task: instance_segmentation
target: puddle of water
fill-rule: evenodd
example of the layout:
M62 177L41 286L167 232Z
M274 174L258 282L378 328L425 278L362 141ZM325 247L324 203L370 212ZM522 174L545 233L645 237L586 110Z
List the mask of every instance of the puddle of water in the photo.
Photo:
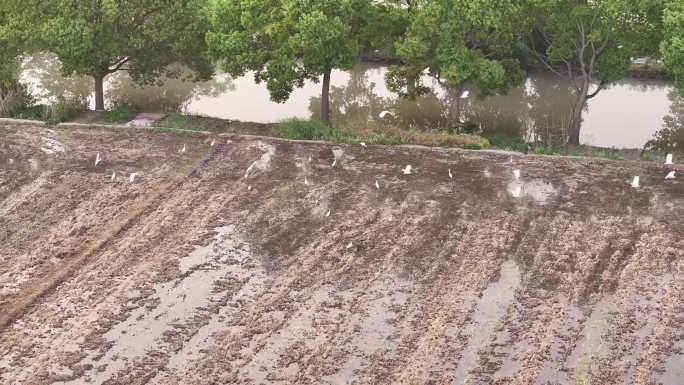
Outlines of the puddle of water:
M557 190L551 185L539 180L535 180L528 182L524 182L516 180L509 183L507 190L510 195L515 198L529 198L536 202L543 204L547 202L549 198L553 197L557 194Z
M515 261L509 260L502 264L499 280L491 284L483 291L472 316L472 322L466 326L465 335L469 336L468 341L464 348L461 358L455 371L453 384L458 385L471 382L469 372L477 366L478 358L478 352L489 345L492 337L495 333L498 324L506 314L506 310L514 301L515 292L521 285L521 272Z
M593 311L585 323L578 343L566 361L566 367L572 370L577 370L584 361L588 360L592 361L596 358L605 357L610 353L610 348L605 338L611 327L613 313L618 310L617 299L613 294L600 299L593 307Z
M412 284L408 282L395 282L394 278L385 277L388 279L377 279L375 284L368 291L371 297L363 313L352 318L354 334L349 345L355 347L344 363L340 363L339 370L325 379L327 383L335 385L349 384L355 376L355 372L364 368L364 364L370 362L371 355L382 350L395 351L397 342L388 339L395 332L396 326L389 321L398 316L396 309L401 309L407 303ZM388 283L394 287L388 289ZM388 293L384 296L376 293Z
M126 368L128 364L144 356L151 350L164 347L163 337L167 332L180 329L185 329L185 325L192 323L194 317L201 309L220 299L223 293L215 291L215 282L231 274L235 270L232 250L235 250L235 241L231 236L234 230L233 225L215 229L217 235L209 246L199 247L180 261L181 269L185 274L181 279L159 284L154 286L155 293L153 296L158 302L155 308L140 307L132 311L126 320L113 327L104 336L112 345L102 358L95 360L97 352L92 353L82 363L97 367L107 364L104 371L91 371L86 374L92 382L100 383ZM81 378L66 383L71 384L83 383Z

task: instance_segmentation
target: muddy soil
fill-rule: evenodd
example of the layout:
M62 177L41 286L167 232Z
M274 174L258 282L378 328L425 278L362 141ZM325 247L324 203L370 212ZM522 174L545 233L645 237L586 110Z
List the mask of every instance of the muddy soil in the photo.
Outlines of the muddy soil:
M27 126L0 126L0 384L681 384L684 373L684 167L645 163L402 147L365 147L230 136L180 136L136 130L55 129ZM628 185L636 174L642 179L640 189ZM664 180L669 170L678 170L679 179ZM412 174L401 173L410 164Z

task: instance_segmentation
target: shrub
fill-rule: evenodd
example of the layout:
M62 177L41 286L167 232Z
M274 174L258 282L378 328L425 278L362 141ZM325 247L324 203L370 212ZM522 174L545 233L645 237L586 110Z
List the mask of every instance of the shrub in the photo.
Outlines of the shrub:
M58 98L56 102L44 108L43 120L50 124L55 124L67 121L74 117L79 112L85 108L80 101L62 98Z
M277 127L277 133L281 136L289 139L306 140L321 140L326 139L330 140L335 136L332 129L320 121L312 120L305 120L294 118L280 122Z
M137 113L137 109L130 105L120 104L122 105L115 105L110 109L104 112L103 117L105 121L112 123L122 123L127 122Z

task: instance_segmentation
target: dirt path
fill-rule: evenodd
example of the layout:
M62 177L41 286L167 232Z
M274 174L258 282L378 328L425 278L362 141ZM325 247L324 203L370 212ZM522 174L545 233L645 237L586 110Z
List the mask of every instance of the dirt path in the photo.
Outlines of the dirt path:
M679 384L684 372L684 179L665 181L666 165L410 148L344 146L229 136L200 137L157 134L133 130L52 130L42 127L0 126L0 383L5 384L517 384ZM628 183L639 174L642 187L634 190ZM410 163L413 173L407 176L400 171ZM684 177L684 166L673 168ZM103 161L95 166L98 151Z

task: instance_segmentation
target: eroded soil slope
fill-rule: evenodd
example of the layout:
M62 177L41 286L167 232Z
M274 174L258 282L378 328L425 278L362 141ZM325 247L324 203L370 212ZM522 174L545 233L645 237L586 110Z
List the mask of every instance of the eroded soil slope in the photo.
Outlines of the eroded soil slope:
M5 384L465 384L680 384L684 366L684 168L650 164L429 149L344 146L228 136L194 137L132 131L70 130L9 126L0 128L0 383ZM665 181L664 176L671 169L679 171L680 179ZM634 190L628 183L639 174L642 187ZM410 163L413 172L406 176L401 170Z

